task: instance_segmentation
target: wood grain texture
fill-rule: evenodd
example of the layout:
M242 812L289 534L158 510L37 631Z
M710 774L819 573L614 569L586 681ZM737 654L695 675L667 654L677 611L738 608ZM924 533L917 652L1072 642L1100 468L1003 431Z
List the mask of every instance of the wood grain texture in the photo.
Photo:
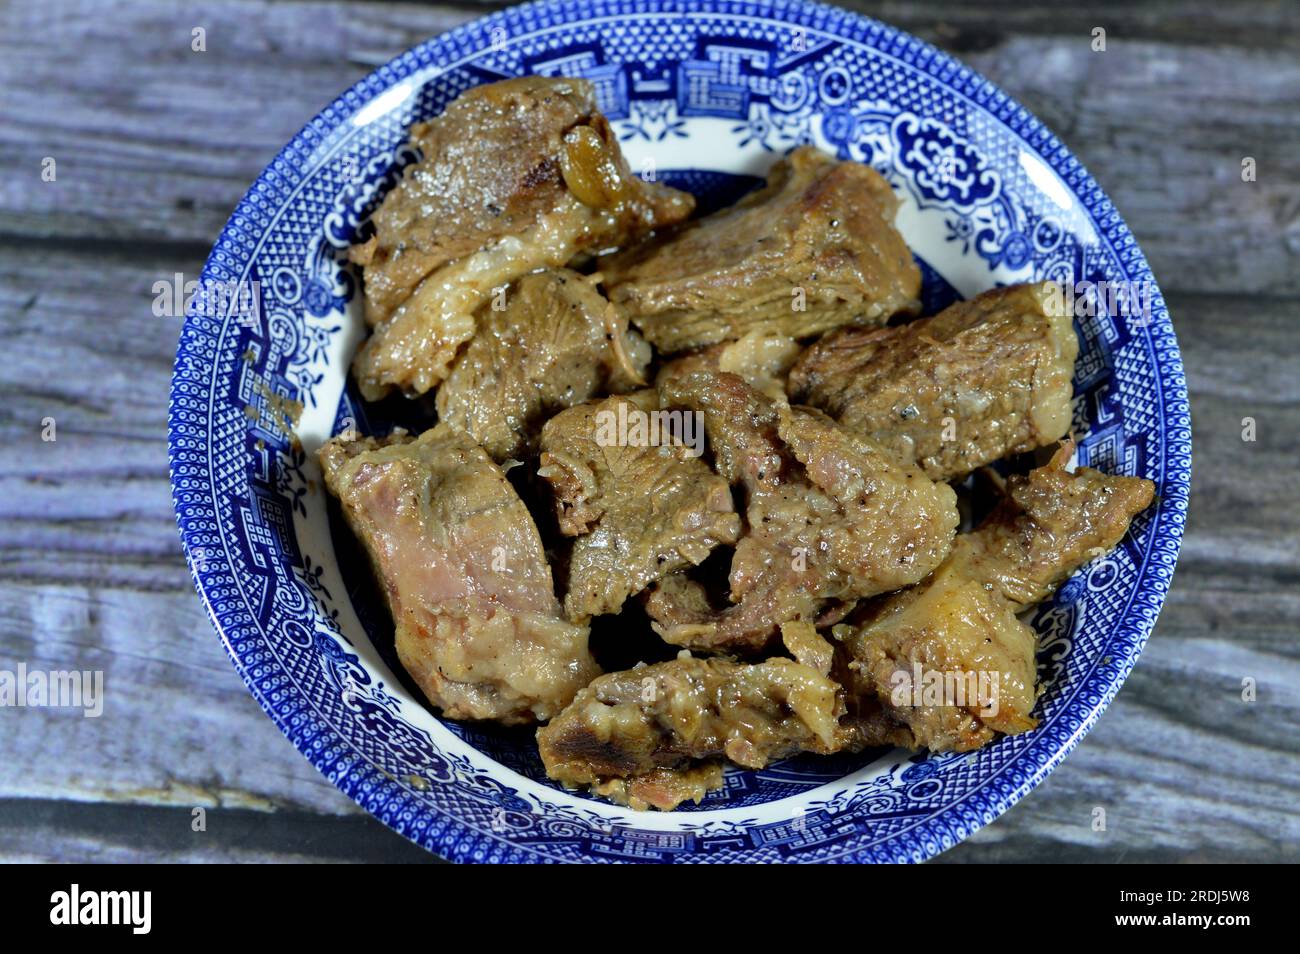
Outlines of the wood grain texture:
M178 550L165 467L165 404L179 321L152 315L152 282L178 271L192 277L236 200L261 168L312 113L379 61L485 9L382 3L201 3L181 9L153 0L137 3L7 5L0 9L0 328L8 360L0 364L0 668L24 662L105 670L107 706L100 720L41 710L0 710L0 860L422 860L428 857L360 812L291 748L242 687L198 602ZM953 48L1045 119L1098 177L1137 234L1167 294L1188 371L1195 436L1193 493L1188 532L1173 590L1142 662L1092 734L1031 797L940 860L1300 860L1300 647L1300 507L1295 498L1300 407L1295 348L1300 306L1300 70L1293 4L1123 4L1079 14L1047 4L861 4L865 11ZM1094 17L1109 30L1108 52L1094 55L1087 44ZM207 27L208 53L189 52L189 29ZM1241 156L1257 158L1258 182L1240 182ZM190 832L192 807L208 807L208 832ZM40 182L40 159L58 158L58 181ZM1257 702L1241 702L1244 677L1258 680ZM40 440L41 419L53 416L58 440ZM1093 808L1106 809L1107 831L1092 831ZM1245 417L1255 419L1258 440L1241 440Z
M172 3L165 0L0 6L0 88L5 90L0 150L0 234L136 242L180 241L200 250L207 248L254 177L313 115L379 63L427 38L473 17L472 11L318 3ZM59 174L55 184L40 181L41 159L55 157ZM191 31L198 26L206 30L206 52L191 50Z
M179 241L206 248L251 180L310 116L364 73L421 40L469 18L471 11L371 3L201 3L178 8L158 0L107 6L111 15L87 16L56 2L50 12L16 4L0 12L0 85L8 92L0 144L0 234L136 242ZM1300 60L1288 46L1262 42L1265 35L1300 37L1300 6L1281 3L1232 5L1231 12L1204 2L1173 17L1167 3L1096 15L1110 24L1107 51L1096 54L1090 46L1093 15L1059 15L1037 6L954 5L943 14L912 11L898 25L933 24L919 32L942 45L954 29L1001 23L993 43L956 43L963 57L1035 112L1081 156L1129 220L1144 223L1137 235L1156 272L1171 289L1300 294L1300 198L1291 186L1300 176ZM45 155L59 160L60 181L42 184L38 175ZM190 51L190 30L200 24L207 30L207 52ZM1258 181L1241 183L1241 160L1248 155L1257 161ZM888 20L907 5L863 8ZM1183 27L1162 33L1140 26L1173 21ZM1194 45L1173 42L1191 33L1203 42ZM103 47L104 55L87 57L83 51Z

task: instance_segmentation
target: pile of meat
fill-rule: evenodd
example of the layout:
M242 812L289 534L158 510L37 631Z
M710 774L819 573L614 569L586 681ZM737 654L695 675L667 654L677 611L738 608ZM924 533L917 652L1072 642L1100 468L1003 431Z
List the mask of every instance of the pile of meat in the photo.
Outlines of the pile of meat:
M898 200L874 170L802 146L773 165L766 186L723 211L692 220L693 197L632 175L586 81L529 77L471 89L412 135L423 155L373 215L373 236L352 251L363 272L368 337L352 367L363 396L434 393L439 422L424 434L332 439L319 452L325 480L370 559L393 616L397 652L411 677L446 717L541 725L536 737L550 777L637 808L670 809L721 785L726 762L754 769L800 752L832 753L885 745L965 751L1035 727L1036 635L1019 617L1085 563L1115 546L1154 493L1150 481L1068 468L1069 440L1027 472L1002 481L986 464L1054 445L1068 434L1077 337L1046 285L1000 288L919 318L920 273L893 222ZM601 625L631 647L655 639L677 651L606 673L588 640L594 618L617 616L627 629ZM992 484L999 501L971 531L958 533L971 484Z

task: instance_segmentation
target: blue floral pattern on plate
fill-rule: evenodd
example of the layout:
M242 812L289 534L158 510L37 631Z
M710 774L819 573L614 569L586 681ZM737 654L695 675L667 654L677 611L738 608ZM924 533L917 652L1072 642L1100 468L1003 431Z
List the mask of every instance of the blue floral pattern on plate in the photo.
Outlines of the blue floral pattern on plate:
M276 724L330 780L391 828L445 857L463 861L921 861L963 839L1026 794L1071 750L1118 691L1150 633L1172 577L1186 514L1191 434L1184 378L1169 315L1157 290L1141 322L1093 308L1077 319L1082 348L1074 382L1078 462L1155 480L1159 498L1116 551L1084 568L1030 619L1041 635L1039 729L968 754L928 756L885 750L851 757L793 759L757 772L731 771L725 788L686 812L639 814L553 787L543 776L529 732L444 722L425 707L397 667L381 606L347 545L334 548L344 529L322 492L311 451L333 432L382 429L404 414L419 425L419 405L362 407L346 380L346 365L362 335L357 278L345 258L378 201L413 158L404 132L472 85L526 72L590 78L635 170L701 193L705 205L728 201L758 180L774 158L804 142L874 166L903 199L898 224L923 263L928 308L997 284L1036 279L1155 283L1132 235L1096 184L1052 133L990 83L915 38L860 16L800 1L559 0L505 10L426 43L377 70L324 110L268 166L232 215L205 267L203 282L258 283L263 306L256 322L233 312L188 314L175 363L169 422L169 459L178 524L199 592L242 678ZM285 417L286 400L304 407L295 429Z

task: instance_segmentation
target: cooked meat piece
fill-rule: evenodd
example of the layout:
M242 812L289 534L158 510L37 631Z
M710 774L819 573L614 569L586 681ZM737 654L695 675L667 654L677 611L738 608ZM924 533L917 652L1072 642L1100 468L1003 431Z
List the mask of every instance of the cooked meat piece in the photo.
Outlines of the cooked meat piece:
M839 686L809 667L780 657L750 665L723 659L695 659L684 653L678 659L602 676L580 692L568 708L536 733L547 776L570 786L608 787L611 779L651 779L664 770L690 769L696 762L724 757L746 768L757 768L802 751L829 753L839 750L844 739L838 720L844 709Z
M878 744L881 732L903 727L912 738L906 744L938 751L975 749L991 740L996 732L1012 734L1027 731L1037 724L1030 714L1036 698L1036 634L1015 614L1049 597L1057 585L1086 562L1116 546L1133 518L1151 502L1154 486L1144 479L1109 475L1084 467L1072 473L1063 469L1073 449L1067 444L1048 465L1009 481L1007 499L976 531L959 537L944 565L920 585L866 604L854 615L854 623L833 628L850 660L842 677L849 692L850 727L860 710L865 716L856 745Z
M882 706L896 727L908 730L907 747L938 751L975 749L993 739L995 731L1013 734L1033 729L1037 722L1029 715L1036 698L1036 633L1016 617L1013 607L973 579L964 576L959 566L948 561L926 581L901 593L880 599L862 614L858 627L835 626L851 658L847 683L853 712L860 697L869 699L868 712L875 716ZM869 729L860 741L867 745L880 744Z
M706 393L716 380L719 371L734 375L770 402L786 403L786 380L791 368L801 351L801 347L794 339L772 332L757 330L746 334L738 340L715 345L681 356L663 365L656 380L656 387L684 387L683 394L691 394L696 403L708 403L710 413L724 415L737 407L725 397L708 402ZM690 375L698 372L704 375L699 381L691 382Z
M899 467L876 444L844 429L819 412L806 408L782 408L779 434L814 486L836 503L844 518L819 540L818 551L846 578L845 588L836 597L856 599L893 590L922 579L948 555L957 525L955 494L948 485L934 482L915 470ZM775 516L770 507L765 515Z
M723 788L724 782L724 766L722 762L705 762L680 768L662 768L644 775L627 778L611 778L593 786L592 792L612 802L642 811L652 808L669 812L688 800L698 804L709 792Z
M1072 472L1065 469L1073 452L1073 445L1066 441L1047 465L1008 480L1006 498L975 533L960 538L967 542L958 556L971 568L968 574L997 589L1021 611L1045 600L1081 566L1113 549L1123 539L1134 516L1146 509L1154 497L1154 484L1143 478L1111 475L1084 466Z
M658 380L663 403L702 410L719 473L747 488L746 532L734 550L729 577L731 606L716 608L702 584L683 575L666 579L647 595L646 608L661 636L670 643L700 650L753 654L768 649L782 623L814 619L831 601L852 601L907 586L924 578L947 556L957 525L956 499L952 489L900 464L871 440L851 433L816 411L775 404L731 374L711 372L696 357L675 364Z
M704 415L704 423L716 469L729 483L749 487L776 487L786 469L788 457L777 434L778 416L775 402L748 384L737 374L719 372L720 349L709 349L701 353L678 359L664 366L655 381L663 407L697 410Z
M363 396L378 400L394 385L415 396L440 383L460 346L475 334L474 313L496 289L537 268L563 266L579 255L634 240L654 228L682 221L693 208L692 196L632 176L606 119L597 111L593 85L582 79L524 77L472 88L451 103L440 117L413 127L412 139L423 155L374 213L375 237L353 250L353 259L364 266L367 319L375 328L353 365Z
M566 610L572 619L585 620L595 615L617 612L626 599L667 574L702 562L717 544L736 542L741 525L727 484L699 457L704 435L695 435L692 416L676 410L671 416L658 408L654 390L646 390L627 397L617 396L562 411L543 426L540 474L553 488L561 533L575 538L570 557Z
M830 675L834 663L835 649L818 631L814 623L804 621L785 622L781 626L782 640L786 648L796 660L824 676Z
M509 236L522 234L553 210L565 191L558 161L565 132L590 120L593 102L588 90L573 82L528 77L473 87L449 104L440 116L411 128L411 143L421 151L422 161L410 167L373 215L374 237L353 251L365 268L366 318L372 325L386 321L430 272Z
M690 224L662 242L620 253L603 262L601 267L611 299L624 306L650 342L666 354L740 338L753 330L800 338L845 325L878 326L897 313L918 310L921 274L893 222L898 202L887 182L867 165L837 160L805 145L772 166L766 186L733 206Z
M996 289L953 305L937 315L902 326L870 330L845 328L828 335L802 353L790 374L789 388L792 399L821 408L845 425L875 439L908 461L916 461L934 480L952 479L1005 456L1050 444L1065 435L1071 422L1071 380L1079 346L1069 315L1060 312L1046 283Z
M784 400L786 392L786 379L801 350L799 345L793 338L761 329L748 332L738 340L714 347L718 350L717 368L721 371L736 374L757 391L774 400Z
M457 358L435 398L440 419L464 428L498 463L534 453L542 423L555 412L581 403L601 391L622 392L645 384L644 375L651 350L636 332L628 330L626 320L583 276L566 269L527 274L507 291L501 311L485 304L477 314L477 330L468 346Z
M319 455L326 485L339 499L347 520L368 552L386 594L396 629L396 647L400 660L427 698L450 718L491 719L510 724L550 719L600 672L587 648L588 630L563 619L538 533L529 513L497 464L465 434L444 422L414 440L402 434L388 440L335 438L323 445Z

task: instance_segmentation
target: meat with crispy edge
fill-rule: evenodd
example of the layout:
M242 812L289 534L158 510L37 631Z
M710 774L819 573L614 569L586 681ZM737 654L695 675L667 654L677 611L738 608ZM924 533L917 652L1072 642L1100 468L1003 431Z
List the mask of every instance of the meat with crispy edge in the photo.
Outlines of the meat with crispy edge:
M845 325L878 327L895 314L918 311L921 275L906 245L892 223L899 203L889 184L870 167L850 161L839 161L807 145L775 163L764 187L734 205L685 226L662 241L627 250L601 262L601 267L611 300L625 307L646 338L665 354L737 339L756 329L802 339Z
M479 309L476 334L455 360L447 379L438 389L436 402L439 418L463 428L482 445L498 463L534 454L543 423L556 412L580 404L601 391L623 392L645 384L644 373L651 353L648 345L627 326L626 318L580 274L564 269L529 274L504 291L500 309L496 297Z
M670 573L702 562L716 545L736 542L741 525L726 481L714 474L700 456L704 434L692 435L691 421L679 411L667 414L659 409L653 389L569 408L549 420L542 429L539 475L552 486L561 533L575 537L569 559L566 611L575 621L618 611L627 598Z
M579 256L635 240L651 230L686 219L695 205L691 196L631 175L607 120L597 111L594 87L587 80L528 76L480 86L462 93L440 116L412 128L412 141L423 155L374 213L375 235L351 254L364 270L367 320L374 330L354 360L353 369L363 396L374 401L396 386L409 395L420 395L442 382L460 346L474 335L476 311L495 289L541 267L561 267Z
M486 719L512 724L550 719L600 672L588 650L588 629L565 620L554 594L551 574L534 521L499 467L469 436L448 424L440 424L415 439L400 433L383 440L333 438L318 453L327 488L339 499L348 522L367 551L384 590L396 628L395 645L402 664L431 702L451 718Z
M668 642L701 651L758 654L770 647L782 623L815 620L831 603L854 601L916 583L938 566L948 553L959 521L953 489L901 464L872 441L850 432L814 410L775 403L735 375L715 370L716 355L706 354L678 361L662 370L658 382L662 405L702 411L717 471L730 482L744 485L746 496L746 531L734 550L729 575L729 605L715 606L704 585L683 573L667 577L648 592L645 605L657 632Z
M1031 713L1036 697L1036 633L1015 615L1050 596L1059 584L1083 564L1113 548L1123 538L1133 517L1149 505L1155 488L1147 479L1108 475L1090 468L1064 469L1073 449L1067 442L1048 465L1009 480L1007 498L976 531L958 537L950 556L934 574L917 586L862 605L848 622L831 628L843 651L838 675L848 690L850 715L846 723L857 747L898 741L900 731L907 747L963 751L983 746L999 733L1017 734L1037 725Z
M616 804L624 805L638 811L653 809L669 811L688 801L698 804L708 793L722 788L724 784L724 763L720 761L708 761L679 768L665 768L626 778L609 778L592 785L591 792Z
M844 425L871 437L938 480L952 479L1006 456L1050 444L1066 434L1071 421L1071 384L1078 343L1070 317L1048 282L995 289L954 305L934 316L896 327L868 330L852 328L832 332L804 351L791 370L788 383L791 399L821 408Z
M595 792L639 807L670 809L687 797L698 800L708 788L722 785L716 760L724 758L744 767L757 768L802 751L831 753L844 744L838 719L844 710L841 688L811 667L787 658L775 658L759 663L741 663L721 658L701 659L684 652L677 659L602 676L578 694L571 705L537 733L539 749L549 777L570 786L591 786ZM639 794L640 805L631 800L632 793Z

